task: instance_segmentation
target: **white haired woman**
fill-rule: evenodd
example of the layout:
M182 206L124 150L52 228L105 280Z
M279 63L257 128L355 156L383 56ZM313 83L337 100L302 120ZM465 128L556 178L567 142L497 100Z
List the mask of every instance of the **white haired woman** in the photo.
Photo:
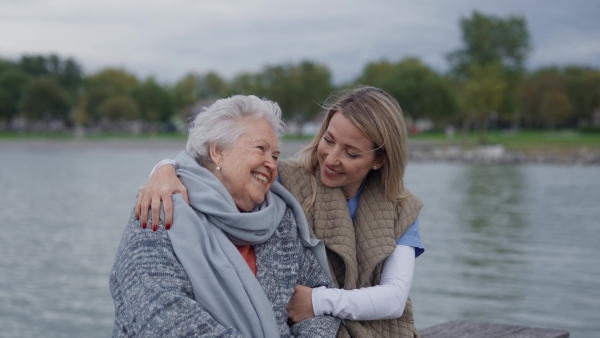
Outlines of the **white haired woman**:
M179 195L173 196L174 228L167 233L162 226L154 232L143 231L133 212L121 241L110 279L110 286L116 309L113 337L331 337L335 336L339 326L339 319L331 316L319 316L288 326L287 306L297 283L308 287L333 286L329 275L323 243L310 238L306 218L295 198L277 182L278 139L284 130L279 107L275 103L252 96L234 96L217 102L196 117L190 131L186 149L177 156L177 175L188 191L189 204Z
M425 250L420 238L418 215L423 204L405 188L403 178L408 159L408 148L405 122L399 103L388 93L376 87L357 87L332 96L327 106L327 114L318 133L306 147L300 151L298 158L280 162L278 166L281 184L290 191L303 206L312 236L323 240L326 246L329 265L337 289L312 288L299 285L288 307L290 320L294 322L324 314L330 314L344 319L338 337L420 337L414 325L412 305L409 295L413 279L415 260ZM166 212L172 192L187 193L174 174L174 166L164 165L159 167L141 191L136 204L136 215L152 206L152 214L158 214L160 201L164 200ZM167 211L164 218L170 225L171 215ZM142 225L146 224L146 216L142 214Z

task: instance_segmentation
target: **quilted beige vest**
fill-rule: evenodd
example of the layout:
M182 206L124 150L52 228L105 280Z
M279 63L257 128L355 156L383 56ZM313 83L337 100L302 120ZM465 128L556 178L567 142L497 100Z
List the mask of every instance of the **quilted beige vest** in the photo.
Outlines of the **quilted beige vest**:
M340 188L332 189L317 183L316 200L312 208L306 214L312 236L323 240L326 246L329 265L336 287L348 290L371 286L379 284L383 262L395 249L397 241L416 219L423 204L411 194L400 202L392 202L386 199L378 177L370 177L362 190L354 223L350 217L346 200ZM420 337L414 325L411 299L409 298L402 316L396 319L368 321L357 321L345 320L338 333L337 337ZM307 197L312 196L310 174L290 160L279 163L278 168L282 184L302 203ZM317 171L317 182L321 174Z

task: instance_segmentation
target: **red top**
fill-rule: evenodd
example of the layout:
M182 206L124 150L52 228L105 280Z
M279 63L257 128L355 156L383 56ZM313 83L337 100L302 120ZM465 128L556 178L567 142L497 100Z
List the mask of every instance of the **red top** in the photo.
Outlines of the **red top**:
M255 252L253 246L249 245L244 245L246 246L236 246L242 256L250 268L254 275L256 275L257 270L256 263L256 257Z

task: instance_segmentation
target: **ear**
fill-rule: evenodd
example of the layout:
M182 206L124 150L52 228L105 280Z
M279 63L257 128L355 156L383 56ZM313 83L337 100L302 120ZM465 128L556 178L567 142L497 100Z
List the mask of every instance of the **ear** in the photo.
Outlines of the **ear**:
M219 166L222 162L223 156L223 150L214 143L211 143L209 147L209 153L212 160L215 164L215 165Z
M386 154L381 154L376 157L374 165L375 166L377 167L377 170L384 166L386 163L387 165L387 156L384 155Z

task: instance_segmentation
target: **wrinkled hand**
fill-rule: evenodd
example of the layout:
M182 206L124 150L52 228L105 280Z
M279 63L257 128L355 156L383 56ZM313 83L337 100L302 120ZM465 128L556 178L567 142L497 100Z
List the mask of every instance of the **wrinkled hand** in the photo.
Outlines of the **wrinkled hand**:
M152 228L155 232L158 228L160 214L160 203L162 199L165 216L165 226L167 230L172 226L173 214L172 194L179 193L183 196L185 201L189 204L187 190L176 175L175 168L171 165L162 165L157 168L148 181L140 190L136 203L135 210L136 218L141 219L142 227L146 228L148 218L148 214L147 210L151 207L152 223Z
M308 318L315 317L312 302L312 288L300 285L296 285L294 293L287 307L289 320L287 321L293 324L297 323Z

